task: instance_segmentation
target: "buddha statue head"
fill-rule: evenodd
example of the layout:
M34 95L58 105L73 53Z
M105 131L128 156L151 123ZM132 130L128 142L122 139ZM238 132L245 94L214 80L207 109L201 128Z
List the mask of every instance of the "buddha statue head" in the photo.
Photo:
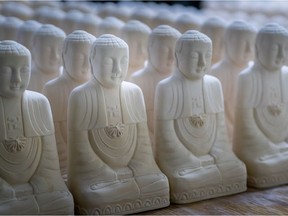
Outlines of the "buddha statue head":
M30 51L25 47L17 42L8 40L0 41L0 96L5 98L20 97L26 89L28 85L30 78L31 62L31 58Z
M205 75L211 64L212 52L212 42L210 38L204 34L198 31L194 30L187 30L177 41L175 50L176 62L176 66L179 72L181 72L187 79L192 80L201 79Z
M61 56L62 44L66 35L64 31L57 27L53 25L49 24L44 24L36 31L33 37L33 45L32 54L34 59L33 60L34 65L44 73L51 74L58 72L60 67L62 63L61 60Z
M90 78L91 74L89 63L89 59L90 49L92 45L96 38L92 35L84 31L80 30L76 30L67 36L64 41L63 45L62 58L64 69L64 73L67 73L73 80L83 82L87 81Z
M212 64L219 62L221 60L222 60L224 52L224 34L226 29L226 25L225 21L217 17L212 17L208 19L202 24L200 31L208 36L212 41L212 47L213 51L212 60Z
M172 27L167 25L161 25L152 30L152 31L149 37L148 42L148 61L151 66L158 72L162 74L167 74L167 75L171 74L173 68L174 60L174 56L176 40L181 36L180 32Z
M151 33L151 29L145 24L137 20L130 20L122 27L121 32L121 38L128 44L129 48L130 59L129 64L132 68L136 68L143 67L144 63L147 59L147 46L149 34Z
M98 28L98 36L102 35L103 34L112 34L116 36L118 36L120 35L120 31L123 26L124 26L124 22L121 20L115 17L111 16L107 16L99 23Z
M253 26L244 21L240 20L239 20L232 22L227 28L224 36L225 42L224 46L225 46L226 59L227 59L235 65L238 66L242 67L247 65L249 61L253 59L254 51L254 44L256 32Z
M34 20L27 20L20 26L17 32L17 41L26 47L30 50L30 52L32 51L33 43L32 44L33 35L41 26L42 25L38 22Z
M101 22L102 22L102 18L92 13L86 13L88 14L84 14L77 22L76 29L80 29L85 31L95 36L99 35L98 34L98 27Z
M288 31L283 27L276 23L268 23L259 30L256 37L255 48L256 59L255 61L267 70L272 72L280 70L285 63L287 56L288 35Z
M104 34L97 38L93 44L91 49L90 58L89 57L92 70L92 75L103 87L108 88L113 88L119 86L126 77L128 68L129 56L129 52L127 43L123 40L113 35L109 34Z
M0 40L16 40L17 36L17 32L19 28L23 23L23 21L16 17L7 17L2 21L0 23L0 30L1 28L0 35Z

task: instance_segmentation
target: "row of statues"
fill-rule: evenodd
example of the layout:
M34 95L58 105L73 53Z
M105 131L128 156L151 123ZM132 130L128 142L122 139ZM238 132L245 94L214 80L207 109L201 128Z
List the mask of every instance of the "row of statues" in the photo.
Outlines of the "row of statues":
M50 25L42 25L36 32L33 40L32 63L30 51L16 41L6 40L0 42L0 98L1 128L0 203L0 214L73 214L75 207L78 214L128 214L165 207L171 202L182 204L242 192L249 186L264 188L288 183L287 167L288 151L288 126L286 108L288 90L285 84L288 74L282 67L286 62L288 31L280 25L273 23L265 25L257 32L247 24L241 21L232 23L225 34L225 39L231 38L226 46L226 57L210 69L213 54L211 38L197 30L189 30L182 34L168 25L160 25L152 30L147 40L148 58L143 68L132 74L127 80L130 54L128 44L121 38L111 34L104 34L97 38L82 30L75 31L66 37L63 31ZM36 83L43 87L34 87L47 96L31 90ZM231 127L225 123L230 121L229 116L233 116ZM40 70L46 77L37 78ZM48 35L49 40L45 41L40 39ZM229 91L230 95L226 96L224 91ZM226 65L231 65L228 72ZM252 49L255 43L255 54ZM61 69L61 53L63 65Z

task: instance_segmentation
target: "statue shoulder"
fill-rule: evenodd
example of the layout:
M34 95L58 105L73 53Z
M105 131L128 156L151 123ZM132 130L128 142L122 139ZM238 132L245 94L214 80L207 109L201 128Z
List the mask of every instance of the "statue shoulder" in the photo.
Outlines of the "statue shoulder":
M24 118L25 130L31 135L40 135L38 136L52 134L54 133L54 126L53 122L51 109L50 104L47 98L42 94L37 92L27 90L24 92L23 99L23 106Z

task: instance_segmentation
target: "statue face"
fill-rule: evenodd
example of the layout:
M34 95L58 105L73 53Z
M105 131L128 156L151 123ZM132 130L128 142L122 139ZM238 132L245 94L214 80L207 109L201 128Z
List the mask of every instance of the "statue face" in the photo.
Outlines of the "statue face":
M61 60L61 55L63 39L54 37L50 36L52 37L47 37L39 39L38 39L34 45L33 54L34 61L38 68L42 70L47 73L53 73L58 72L59 69L62 63Z
M92 72L94 76L103 86L107 88L111 88L119 86L121 83L125 78L127 74L128 65L129 57L128 52L128 48L122 48L107 46L100 46L96 48L96 52L94 57L91 63L92 67Z
M13 55L1 56L0 59L0 96L8 98L17 97L21 96L26 89L28 85L30 78L30 60L29 56L19 56L15 54L11 54Z
M206 71L210 68L212 55L212 51L211 44L202 42L198 41L200 42L184 42L184 43L180 52L176 54L178 63L178 68L182 74L186 77L191 80L200 79L205 75Z
M224 50L224 46L223 35L224 37L222 30L215 30L214 33L214 38L212 34L210 38L211 38L213 42L212 45L213 49L212 58L213 62L215 63L221 60L223 56Z
M135 66L140 66L144 64L144 63L147 59L147 42L148 40L146 35L140 34L135 34L134 37L130 36L129 38L129 36L125 38L127 43L128 43L129 47L130 61L130 65Z
M234 64L239 65L244 65L248 64L249 61L253 59L254 51L254 44L255 34L251 32L242 32L240 33L234 37L229 38L229 41L227 41L228 45L226 50L227 54Z
M69 44L65 53L63 53L63 59L65 64L65 69L67 72L74 80L79 81L86 81L90 79L91 74L89 62L89 57L90 49L91 45L89 43L79 42L77 43L73 43Z
M177 38L167 37L159 37L159 39L154 39L154 40L151 47L149 47L149 56L150 56L149 60L152 65L157 69L157 71L163 74L169 74L172 72L174 61L175 46Z
M280 70L281 68L285 63L287 56L287 38L283 36L279 36L278 35L274 36L266 36L260 44L261 46L257 48L257 55L258 59L262 66L264 66L267 70L271 71Z

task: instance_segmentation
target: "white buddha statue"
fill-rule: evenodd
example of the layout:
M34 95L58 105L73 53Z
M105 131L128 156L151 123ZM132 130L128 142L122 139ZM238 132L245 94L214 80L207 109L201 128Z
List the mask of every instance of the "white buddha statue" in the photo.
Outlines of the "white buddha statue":
M83 15L85 14L80 11L75 9L73 9L66 12L66 13L62 20L62 24L61 25L63 30L67 35L71 33L76 30L80 30L78 29L77 28L77 24L80 19L82 19Z
M31 77L28 89L33 91L42 92L45 83L59 76L60 75L62 63L61 58L61 54L62 46L64 39L66 35L61 29L53 25L48 24L44 24L36 31L33 37L33 46L32 53L33 59L32 66Z
M60 172L51 111L48 100L42 95L36 92L26 90L30 78L31 62L31 56L29 50L20 44L13 41L0 41L0 48L0 144L0 214L9 215L37 215L41 214L50 215L54 214L58 215L65 214L71 215L74 211L73 197L68 190L61 176Z
M231 23L227 28L224 37L225 55L223 59L212 67L210 74L216 77L220 80L222 86L224 98L225 112L226 123L228 130L228 136L232 144L233 127L234 123L235 101L237 85L237 79L240 72L249 66L249 61L253 60L254 50L254 44L256 32L252 25L244 21L239 20Z
M112 34L116 36L120 36L121 29L124 25L125 23L121 20L115 17L109 16L107 17L106 17L99 23L98 28L98 36L102 35L103 34Z
M67 177L67 159L68 155L67 136L67 114L68 98L72 90L77 86L82 84L90 79L91 72L89 63L89 59L90 49L92 44L96 38L92 35L86 32L81 30L77 30L70 34L65 38L63 48L62 55L63 67L63 71L62 75L48 82L44 86L43 92L47 97L51 105L55 130L56 143L57 145L61 171L65 180Z
M169 187L167 177L160 170L154 160L148 131L144 100L140 88L134 84L124 81L128 67L128 45L121 39L111 34L105 34L96 39L92 47L90 55L90 62L92 70L92 79L88 82L75 88L70 95L68 109L68 133L69 153L68 186L74 197L77 213L82 214L129 214L169 206Z
M225 51L224 46L224 41L225 41L224 37L227 23L219 17L211 17L204 21L204 22L201 26L200 31L204 34L208 36L212 41L212 60L211 65L213 65L222 60L224 56Z
M130 20L121 28L121 32L120 34L122 39L128 44L129 50L129 65L126 80L128 80L133 73L144 67L145 62L147 59L148 54L147 53L148 38L151 32L151 29L145 24L139 21L135 20Z
M196 15L192 15L191 13L186 13L188 12L184 13L183 13L177 17L174 24L175 28L181 32L181 34L189 30L199 30L201 25L200 17L199 19Z
M152 21L153 19L156 15L156 11L149 7L144 5L139 5L141 6L136 6L131 13L130 18L130 19L135 20L137 20L147 25L151 28L152 26Z
M23 23L19 28L17 31L17 35L16 40L17 42L23 45L27 48L28 48L30 52L32 52L33 42L33 34L41 27L41 23L38 22L34 20L28 20L24 22Z
M66 13L59 8L57 8L50 6L43 6L36 10L35 11L34 15L34 19L38 20L40 23L47 24L51 24L61 29L63 20L66 15Z
M227 129L225 123L224 106L221 85L218 79L212 76L205 75L210 66L212 54L212 43L210 38L200 32L193 30L189 30L182 35L176 42L176 68L171 76L159 82L156 90L155 101L155 116L156 120L155 129L156 160L163 173L168 176L170 187L170 198L171 202L182 204L241 192L246 190L246 171L245 166L234 154L228 140Z
M15 41L17 37L17 32L19 28L23 23L23 21L16 17L5 17L5 19L4 20L0 22L0 40L13 40Z
M149 132L152 144L154 140L154 104L155 92L158 82L167 77L170 76L174 67L174 57L176 40L181 36L180 32L172 27L165 25L160 25L154 29L149 36L148 43L148 60L147 65L140 70L131 75L130 81L138 85L141 89L143 93L144 97L147 114ZM153 151L154 149L154 143L153 145Z
M236 110L233 148L238 157L246 164L248 175L248 185L254 187L263 188L275 186L288 183L288 87L288 73L281 70L287 57L287 53L288 31L283 27L273 22L262 27L257 34L255 46L256 57L253 66L240 73L238 80L238 91L236 99Z
M76 25L76 29L86 31L86 32L91 34L95 36L99 35L98 34L98 27L101 22L102 22L102 18L101 18L97 16L92 13L89 13L85 14L78 20Z

